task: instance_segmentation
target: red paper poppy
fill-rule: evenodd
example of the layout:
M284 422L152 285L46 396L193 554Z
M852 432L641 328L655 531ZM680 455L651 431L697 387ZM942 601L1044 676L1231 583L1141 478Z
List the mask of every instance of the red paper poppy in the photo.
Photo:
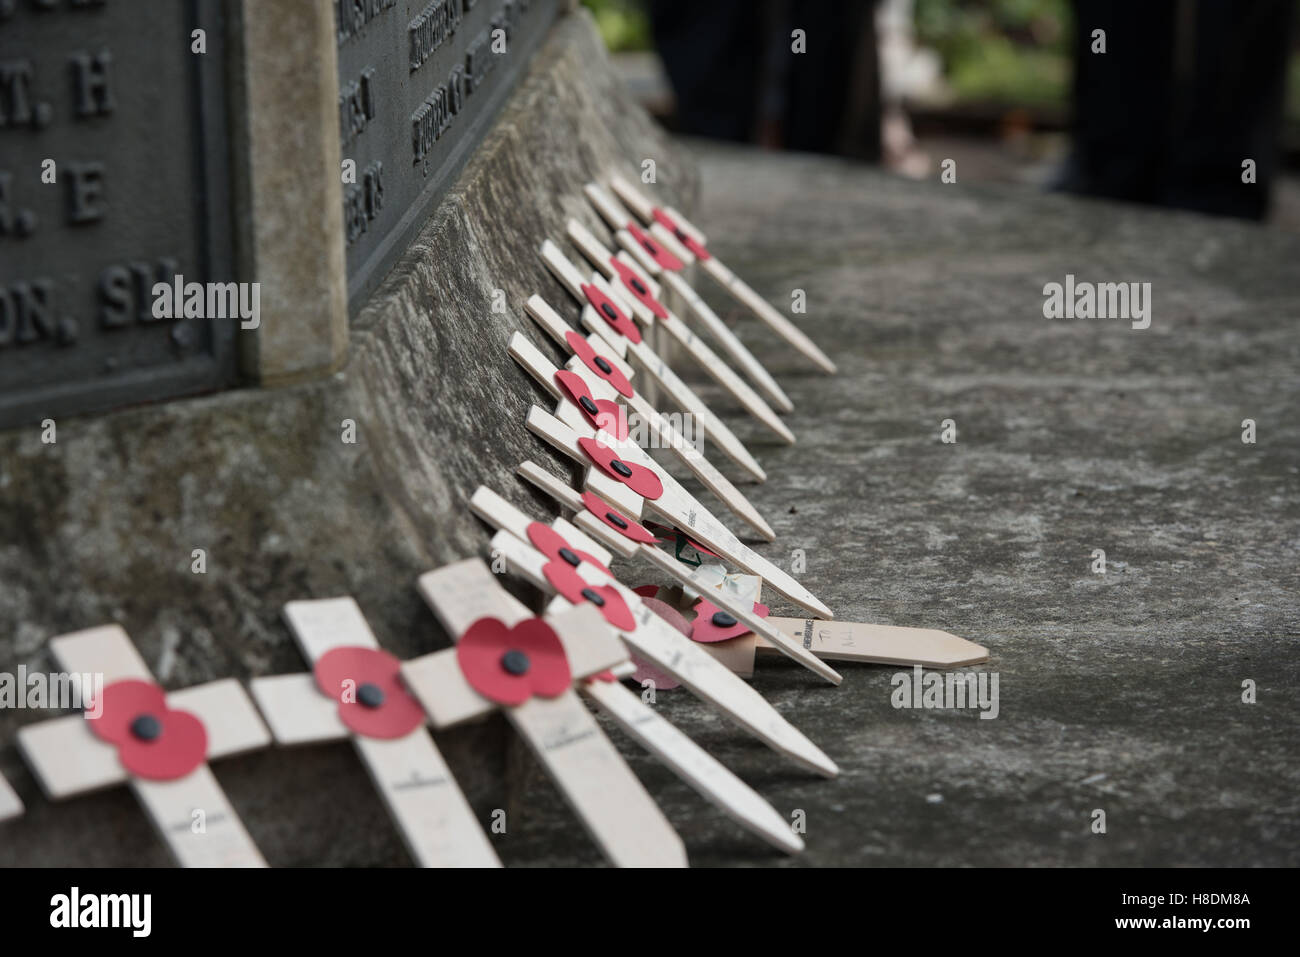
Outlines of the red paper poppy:
M317 660L314 671L317 687L328 697L337 701L340 720L352 731L366 737L381 739L403 738L425 722L424 709L400 681L400 660L384 650L357 646L343 646L331 650Z
M618 679L611 669L607 669L598 673L588 676L586 680L589 684L598 681L608 683L615 683Z
M627 290L650 310L656 318L663 319L668 318L668 312L666 308L659 300L654 297L649 288L633 269L616 257L611 257L610 263Z
M560 370L555 373L555 379L563 391L582 412L589 422L595 427L611 434L620 440L626 440L628 436L628 424L626 412L622 406L611 400L594 398L586 384L580 376L568 370Z
M617 457L615 450L597 440L581 436L578 441L585 454L604 472L646 499L655 500L662 496L663 492L662 482L655 472L644 466L624 462Z
M629 398L633 396L634 391L630 382L617 366L606 357L596 352L587 339L575 331L570 330L565 333L566 341L573 353L578 356L585 365L599 376L607 381L622 395Z
M660 244L651 238L635 223L629 222L626 227L634 239L661 268L674 272L684 269L684 263Z
M163 688L151 682L127 678L110 684L101 691L101 708L98 717L87 715L91 730L99 739L116 746L120 762L132 775L149 780L174 780L189 774L205 761L208 741L205 727L196 716L188 712L168 708Z
M638 343L642 341L640 332L636 325L609 296L592 284L584 284L581 288L589 302L610 327L633 343Z
M649 598L653 599L657 597L659 589L658 585L643 585L632 589L635 594L644 599Z
M606 525L632 541L647 544L656 544L659 540L644 526L603 502L594 492L585 491L582 498L587 510Z
M474 621L456 646L458 664L468 683L483 696L503 705L520 705L534 695L545 698L556 698L572 685L572 675L562 643L550 626L540 618L525 619L510 629L498 619L487 617Z
M691 627L690 637L696 642L709 643L727 640L749 633L752 629L725 611L720 609L702 597L693 607L696 614ZM769 613L768 606L755 602L752 610L761 617L766 618Z
M571 567L575 568L582 562L588 562L612 577L610 570L595 557L589 553L573 548L561 534L550 527L539 522L531 522L526 531L531 543L549 559L563 561Z
M627 604L614 586L609 584L599 586L590 584L566 561L559 559L548 562L543 568L543 573L556 592L574 604L589 602L596 604L605 620L614 627L622 631L633 631L636 627L636 620Z
M663 209L656 208L653 213L654 219L671 232L680 243L684 246L698 259L702 261L710 259L711 255L703 245L682 229L678 225Z

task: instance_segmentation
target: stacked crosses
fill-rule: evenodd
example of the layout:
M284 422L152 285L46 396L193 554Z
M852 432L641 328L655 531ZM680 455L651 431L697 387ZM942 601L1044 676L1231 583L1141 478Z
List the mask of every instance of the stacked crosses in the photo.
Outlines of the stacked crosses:
M708 375L759 424L786 444L796 437L780 417L794 405L769 372L689 284L692 270L704 271L786 344L826 374L836 367L812 341L710 253L704 234L674 209L656 206L617 176L584 192L610 231L612 246L573 219L565 231L587 270L548 239L539 255L577 304L581 332L538 295L527 300L526 313L569 357L559 369L521 332L505 343L508 354L547 394L554 408L532 407L525 424L541 441L585 468L578 490L531 460L519 464L518 475L573 517L535 521L492 488L475 489L467 504L492 530L491 555L548 598L537 616L504 589L482 559L471 558L419 576L417 588L455 646L403 662L383 649L351 597L288 602L282 614L311 671L253 679L250 696L232 679L168 693L159 686L121 627L110 625L52 639L54 657L68 671L103 675L106 686L85 712L24 727L19 747L47 796L57 800L117 784L129 784L176 860L183 866L264 866L265 862L209 768L209 762L259 747L350 740L414 862L422 866L497 867L502 862L430 733L500 711L552 779L608 862L620 866L679 867L688 863L682 841L592 715L592 706L712 804L775 849L798 854L804 843L765 799L620 682L649 674L663 688L682 685L730 722L803 770L828 778L838 774L836 763L746 682L760 653L783 654L834 686L842 679L827 660L954 667L986 659L984 648L940 631L832 621L831 609L791 575L747 545L649 453L660 448L696 477L714 500L762 541L776 536L756 507L651 398L660 396L701 424L711 443L746 480L762 482L767 473L742 442L668 364L681 356ZM671 582L629 587L610 566L631 559ZM815 617L774 617L760 600L763 585ZM20 800L0 778L0 820L22 813Z

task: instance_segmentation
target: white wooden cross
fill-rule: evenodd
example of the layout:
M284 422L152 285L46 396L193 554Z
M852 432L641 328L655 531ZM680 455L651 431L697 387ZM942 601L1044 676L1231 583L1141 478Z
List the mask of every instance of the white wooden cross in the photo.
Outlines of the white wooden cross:
M125 632L119 625L106 625L51 639L51 648L60 668L69 673L103 675L103 692L87 706L88 716L72 715L25 726L18 731L18 746L46 795L55 801L122 783L128 783L178 863L186 867L263 867L263 859L206 762L269 745L270 735L238 681L226 678L164 695ZM90 721L104 722L97 734ZM98 736L112 732L115 743Z
M594 267L602 271L613 286L621 283L632 300L651 310L659 319L674 312L661 297L660 283L687 305L687 315L699 321L718 345L737 365L776 410L786 414L793 410L793 403L764 366L686 281L680 272L666 269L634 240L623 226L631 219L618 202L595 183L584 188L589 199L614 232L616 242L625 247L616 254L611 253L589 230L575 219L569 220L567 228L570 238Z
M632 396L625 396L597 369L593 370L578 356L572 356L563 371L579 379L590 395L584 397L592 407L583 409L570 390L562 386L557 375L560 371L524 335L515 332L508 346L509 354L563 406L580 405L575 411L591 425L608 425L600 408L611 409L610 402L622 407L622 417L627 418L629 409L655 430L661 444L667 445L674 453L728 509L767 541L775 539L774 531L751 502L662 416L633 391ZM563 321L536 295L529 300L527 310L544 329L551 323ZM637 428L629 429L629 437L637 439Z
M324 656L363 653L341 673L355 673L352 684L324 691L320 683L336 684L334 671L283 675L253 679L250 687L279 745L294 745L350 738L414 860L423 867L500 867L497 855L429 733L420 705L397 682L397 660L382 653L357 603L349 597L286 603L283 614L305 658L315 666ZM369 728L361 722L378 715L381 708L396 716L393 727Z
M549 527L568 543L574 555L563 559L587 586L578 596L557 596L553 604L564 605L573 602L597 604L627 645L641 657L670 674L699 697L788 759L823 776L833 777L839 772L833 761L782 716L761 695L644 605L639 596L618 581L605 567L597 567L580 556L584 552L606 567L611 556L605 549L562 518L554 520ZM550 594L560 588L547 572L548 558L529 537L537 524L492 490L480 486L471 500L471 509L499 531L490 542L495 556L505 560L507 568ZM579 558L575 566L570 557Z
M660 286L625 252L621 259L609 251L584 226L571 219L567 227L570 238L618 297L620 306L634 317L642 330L661 329L685 350L703 370L739 402L752 415L787 443L794 443L794 435L762 397L671 310L659 300ZM789 410L794 407L782 393ZM760 370L757 360L752 362Z
M608 859L617 866L670 867L686 866L685 849L675 831L580 700L572 685L626 661L626 650L594 607L580 607L538 620L502 588L481 560L466 560L420 576L418 590L459 647L420 657L402 665L404 679L439 729L477 718L500 708L541 763ZM534 635L540 626L557 640L564 667L557 668L555 643L539 642ZM525 686L534 676L547 687Z
M760 577L787 598L825 620L834 618L832 611L792 576L744 544L673 477L634 443L618 440L606 433L592 429L586 421L562 407L559 418L534 405L530 410L527 421L529 429L556 449L580 464L590 465L584 477L584 485L639 521L647 509L664 517L667 522L731 562ZM624 472L633 467L648 469L658 479L661 489L657 497L642 496L613 471L613 463L597 464L590 451L600 452L602 445L621 465Z
M948 669L980 663L989 659L988 649L973 642L941 630L864 623L769 616L764 619L766 626L788 639L794 639L822 659L863 663ZM727 575L722 577L697 574L689 577L686 607L678 609L688 616L698 596L727 611L734 601L751 607L761 601L762 579L752 575ZM742 677L752 677L756 658L768 656L778 651L764 632L748 630L726 639L701 643L705 650ZM741 622L729 630L738 631L748 623Z
M629 358L678 407L696 417L709 440L718 446L729 459L756 481L765 481L766 473L735 434L644 340L634 342L598 313L581 290L587 283L582 274L549 239L541 247L541 257L564 286L581 306L581 321L584 327L600 336L621 358ZM619 295L599 274L593 274L589 283L616 303Z
M804 333L706 249L704 235L683 216L674 210L657 207L647 199L630 182L614 174L609 180L615 194L647 225L651 235L670 250L674 256L687 264L698 260L703 269L738 301L799 352L826 372L833 373L837 370L834 362Z
M20 798L5 778L0 775L0 821L20 816L23 812L24 808Z

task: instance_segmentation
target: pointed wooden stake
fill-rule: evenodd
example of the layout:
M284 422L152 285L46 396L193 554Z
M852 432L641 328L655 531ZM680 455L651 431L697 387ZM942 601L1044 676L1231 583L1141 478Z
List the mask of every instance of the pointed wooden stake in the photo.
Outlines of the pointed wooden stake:
M616 175L610 178L610 185L621 200L628 205L648 228L652 236L667 247L677 259L688 263L699 259L704 270L735 298L793 347L829 374L836 371L835 365L811 339L704 248L700 232L678 213L655 207L629 182Z

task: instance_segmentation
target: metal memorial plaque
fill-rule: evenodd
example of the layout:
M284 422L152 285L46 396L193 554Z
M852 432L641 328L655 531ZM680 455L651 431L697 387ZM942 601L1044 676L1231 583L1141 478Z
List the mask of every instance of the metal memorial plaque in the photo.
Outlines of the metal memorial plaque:
M235 368L233 341L236 319L154 317L156 283L213 284L232 281L224 94L224 28L219 1L198 0L0 0L0 427L39 422L45 417L213 389L231 382ZM193 52L196 30L203 30L204 52Z
M344 177L344 220L350 305L355 314L409 243L482 138L555 17L559 0L335 0L339 72L339 117Z

